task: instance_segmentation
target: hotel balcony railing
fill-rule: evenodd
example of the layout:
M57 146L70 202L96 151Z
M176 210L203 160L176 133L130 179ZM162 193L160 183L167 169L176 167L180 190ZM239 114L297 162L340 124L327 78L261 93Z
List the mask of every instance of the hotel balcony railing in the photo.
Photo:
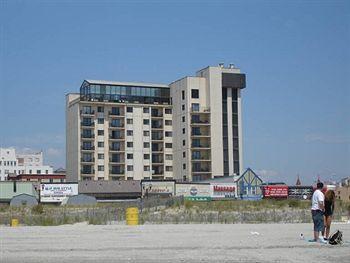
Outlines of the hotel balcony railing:
M93 150L96 148L94 146L86 147L88 146L81 146L81 150Z
M151 114L151 116L154 117L160 117L158 118L163 117L163 112L161 111L153 111L152 109Z
M161 158L152 158L152 164L163 164L164 162L165 161Z
M123 128L124 127L124 123L110 123L109 127L112 128Z
M203 107L195 108L197 107L192 107L191 110L191 112L196 113L210 113L210 108L208 107Z
M191 136L210 136L209 132L193 132L192 131Z
M81 126L88 127L94 127L95 125L95 123L93 122L89 123L85 122L81 122Z
M80 114L83 115L94 115L95 113L95 111L94 110L88 111L80 110Z
M191 122L191 124L210 124L209 120L202 120L204 119L196 120L192 119Z
M199 169L192 169L192 172L197 172L195 173L200 172L211 172L210 169L211 168L201 168Z
M196 156L192 155L192 161L196 161L197 159L197 161L204 160L210 160L210 157L208 156Z
M125 163L125 159L121 158L117 159L119 158L113 158L115 159L111 158L109 160L110 163L121 163L121 164Z
M163 136L153 135L152 136L152 140L163 140L164 137Z
M210 148L210 145L208 144L192 144L191 147L194 148Z
M110 116L124 116L124 113L120 111L112 112L111 110L109 113Z
M162 129L163 127L163 125L161 124L153 124L150 126L154 129Z
M93 169L91 170L81 170L81 174L87 175L85 174L88 174L93 175L95 172L95 170Z
M109 135L109 139L114 140L121 140L125 139L124 133L123 135L115 136L116 135L112 136L114 135Z
M95 160L95 158L84 158L86 159L82 158L81 157L81 162L88 163L94 162Z
M124 148L122 147L112 147L112 146L108 149L111 151L124 151Z
M123 170L110 170L109 173L113 175L122 175L126 172Z
M157 170L155 170L153 169L152 175L163 175L164 173L164 171L162 170L155 169Z
M93 138L96 136L93 134L81 134L81 138Z

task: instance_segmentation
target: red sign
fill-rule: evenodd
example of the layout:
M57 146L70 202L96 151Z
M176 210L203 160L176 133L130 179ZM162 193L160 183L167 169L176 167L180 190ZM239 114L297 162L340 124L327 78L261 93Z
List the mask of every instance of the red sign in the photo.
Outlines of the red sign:
M226 186L218 185L214 185L214 191L221 192L233 192L235 191L235 187L233 186Z
M288 186L286 185L266 185L268 186L263 186L263 193L264 197L288 197Z

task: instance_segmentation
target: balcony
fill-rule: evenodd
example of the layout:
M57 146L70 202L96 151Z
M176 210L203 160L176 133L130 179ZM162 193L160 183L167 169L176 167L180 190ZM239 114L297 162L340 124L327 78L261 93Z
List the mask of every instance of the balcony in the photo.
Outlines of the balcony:
M84 151L94 151L95 149L95 147L93 146L83 146L85 145L81 146L81 150Z
M196 154L192 154L192 162L199 162L204 161L202 162L210 161L211 159L209 155L210 154L202 154L204 155L200 154L201 155Z
M163 116L163 109L152 109L151 112L151 117L154 118L162 118Z
M113 170L113 169L109 171L110 175L123 175L124 177L125 171L124 169L117 170Z
M84 163L94 163L95 159L96 158L91 157L93 158L81 158L81 162Z
M210 137L210 130L208 129L193 130L193 129L197 129L198 127L197 128L193 128L191 134L192 137ZM203 127L201 128L206 128L204 127Z
M91 123L85 122L81 122L81 127L88 128L94 128L95 124L94 122L89 122Z
M93 134L81 134L81 138L88 139L94 139L95 137L95 135Z
M109 116L112 117L124 117L125 115L123 111L124 110L119 110L121 109L114 111L109 111Z
M206 149L210 149L210 144L206 143L202 143L198 144L192 144L191 147L193 148Z
M163 154L152 154L152 165L157 164L163 164L164 162Z
M94 175L95 174L95 170L93 169L89 170L81 170L81 175Z
M110 146L109 150L112 152L124 152L125 151L124 147L120 146L121 147L116 147Z
M111 164L124 164L125 163L125 159L123 158L110 158L109 161Z
M152 152L163 152L163 143L152 143Z
M159 175L157 176L162 175L164 174L164 171L163 166L153 166L152 164L152 176L155 175Z
M192 107L191 109L191 113L200 114L210 114L210 108L208 107Z
M153 141L159 141L163 140L164 136L163 137L163 132L155 133L152 132L152 136L151 137Z
M124 129L124 123L122 122L120 123L110 123L109 127L112 129Z
M90 110L80 110L80 115L85 116L93 116L95 113L95 111L93 110L88 111Z
M209 119L191 119L191 125L194 126L206 126L210 125Z
M152 129L163 129L163 121L158 121L158 120L156 121L152 121L151 126Z
M119 140L124 140L125 138L124 134L121 134L117 135L109 135L109 140L113 141L114 140L118 141Z
M192 169L192 173L211 173L211 172L210 168L202 168L198 169Z

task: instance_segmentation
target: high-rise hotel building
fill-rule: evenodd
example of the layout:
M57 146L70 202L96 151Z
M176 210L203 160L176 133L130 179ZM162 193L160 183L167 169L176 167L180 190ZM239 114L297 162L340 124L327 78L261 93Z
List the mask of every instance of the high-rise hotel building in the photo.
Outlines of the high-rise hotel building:
M68 94L66 98L66 119L67 181L90 180L130 180L153 179L174 179L182 181L198 181L217 177L239 175L242 169L241 89L245 88L245 75L232 65L226 68L221 65L215 67L208 67L197 72L196 77L185 77L168 85L141 83L86 80L82 83L79 94Z

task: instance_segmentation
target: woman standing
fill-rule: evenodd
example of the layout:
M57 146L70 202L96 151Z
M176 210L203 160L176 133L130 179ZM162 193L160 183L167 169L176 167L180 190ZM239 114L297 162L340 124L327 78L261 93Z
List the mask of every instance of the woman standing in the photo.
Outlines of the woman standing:
M326 241L329 237L331 223L334 210L335 196L335 192L332 190L328 190L325 195L325 204L324 219L325 231L323 231L324 238Z

